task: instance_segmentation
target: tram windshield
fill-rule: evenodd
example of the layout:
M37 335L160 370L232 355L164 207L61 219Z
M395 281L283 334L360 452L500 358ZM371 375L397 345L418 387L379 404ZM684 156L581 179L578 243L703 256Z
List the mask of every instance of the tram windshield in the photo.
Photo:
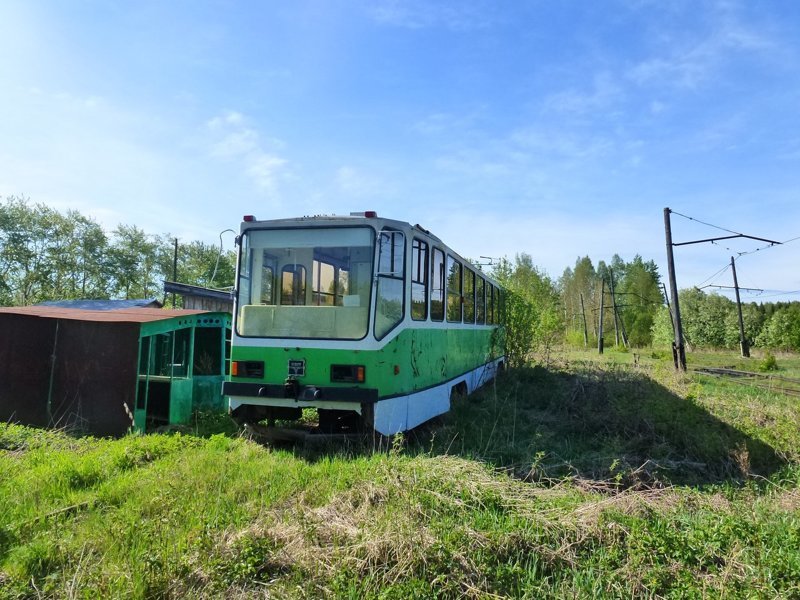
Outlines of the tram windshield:
M359 339L364 338L368 330L370 295L373 267L374 231L365 227L343 227L337 228L250 229L243 234L239 274L236 328L239 335L253 337Z

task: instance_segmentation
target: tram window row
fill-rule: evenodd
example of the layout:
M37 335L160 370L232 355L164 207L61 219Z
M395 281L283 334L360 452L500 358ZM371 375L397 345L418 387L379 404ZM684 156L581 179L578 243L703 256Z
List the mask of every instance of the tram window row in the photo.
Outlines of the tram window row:
M411 278L411 318L416 321L428 320L441 322L491 325L500 323L501 291L498 287L483 277L481 273L470 268L457 258L438 247L431 247L427 241L414 237L412 243Z

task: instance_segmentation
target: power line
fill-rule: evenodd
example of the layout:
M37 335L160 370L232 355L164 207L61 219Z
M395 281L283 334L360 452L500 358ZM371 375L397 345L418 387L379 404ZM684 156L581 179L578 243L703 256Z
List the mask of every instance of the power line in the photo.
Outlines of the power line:
M681 321L675 270L673 248L680 246L725 240L737 238L750 239L773 245L781 243L774 240L748 235L702 221L673 211L667 207L664 211L665 233L667 249L667 257L670 285L672 293L673 324L674 330L673 357L676 370L686 371L685 343ZM677 243L673 242L670 219L670 214L677 214L682 217L725 232L732 235L708 238ZM734 278L734 285L738 289L734 259L732 256L730 263ZM742 356L749 356L744 342L742 346ZM740 306L738 290L737 291L737 305ZM742 329L742 320L740 315L740 329Z
M753 288L734 286L726 286L720 285L708 284L703 288L711 287L721 289L733 289L733 290L737 289L743 291L747 291L763 293L765 291L760 288ZM699 289L704 289L702 288L696 288Z
M788 295L796 294L800 294L800 290L789 291L769 290L763 290L762 293L752 294L756 297L765 299ZM771 293L767 295L762 294L764 292L774 292L776 293Z
M737 252L737 257L740 257L758 252L762 250L770 248L776 244L769 244L751 251L741 252ZM783 242L780 242L781 246L795 241L800 239L800 235L799 237L792 238Z
M708 282L711 281L718 276L722 274L730 268L730 264L726 264L723 268L718 271L710 276L706 279L695 286L699 288Z
M659 300L656 301L641 295L635 292L614 292L618 295L630 295L635 296L648 303L652 304L663 305L663 299L659 296ZM617 306L632 306L630 305L619 305Z
M685 218L689 220L697 222L707 226L739 236L744 235L739 232L734 231L715 225L705 222L700 220L677 212L671 209L671 213Z

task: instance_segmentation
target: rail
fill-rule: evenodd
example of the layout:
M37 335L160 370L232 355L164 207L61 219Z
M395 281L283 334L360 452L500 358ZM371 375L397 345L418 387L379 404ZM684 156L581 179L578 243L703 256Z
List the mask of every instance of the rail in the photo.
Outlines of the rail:
M800 397L800 379L785 377L773 374L743 371L729 368L707 367L695 367L693 371L700 374L716 377L723 377L735 384L745 385L772 392L795 397Z

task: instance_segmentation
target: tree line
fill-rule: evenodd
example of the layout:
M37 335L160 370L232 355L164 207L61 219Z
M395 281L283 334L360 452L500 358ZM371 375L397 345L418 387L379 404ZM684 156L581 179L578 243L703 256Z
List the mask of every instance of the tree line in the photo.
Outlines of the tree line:
M603 296L603 330L605 339L635 347L670 347L674 338L671 313L666 303L658 269L653 260L645 261L638 255L628 263L615 254L610 263L600 261L595 268L589 256L578 258L574 266L566 269L557 284L564 312L565 340L576 345L583 344L585 339L592 345L596 345L600 329L599 309L601 292ZM692 288L678 291L684 338L690 348L735 349L739 347L740 333L736 303L724 296ZM751 303L741 304L745 336L750 346L774 350L800 351L800 303ZM586 337L582 327L586 318Z
M678 295L685 343L691 347L734 349L739 347L740 333L736 303L726 297L694 288L681 290ZM800 351L800 302L780 303L753 303L742 303L742 314L745 336L750 346L774 350ZM662 306L657 313L653 330L653 345L666 346L673 341L673 327L668 309Z
M12 196L0 201L0 306L24 306L49 300L161 298L165 279L199 286L225 288L234 284L235 253L201 241L179 242L176 273L173 272L175 238L168 233L153 236L134 225L120 224L109 234L93 219L71 209L63 213L40 203L31 203L28 199ZM671 315L665 303L657 264L638 255L628 262L615 254L609 263L600 260L596 266L588 256L580 257L554 281L535 265L531 256L522 252L512 260L502 259L491 272L505 288L506 343L510 357L519 364L532 356L545 361L554 347L562 343L596 346L601 328L599 307L603 307L602 330L606 343L637 347L669 346L673 340ZM724 296L686 288L679 293L685 341L690 347L737 348L739 341L738 318L735 303ZM800 351L800 302L742 305L745 333L751 346L773 349Z
M220 252L220 247L199 241L178 243L177 270L174 274L175 238L168 233L156 235L146 233L135 225L120 224L109 234L93 219L71 209L63 213L40 203L32 203L26 198L12 196L0 201L0 306L24 306L50 300L77 299L129 299L160 298L163 293L163 281L175 279L179 282L202 286L211 286L222 288L233 286L236 255L232 251Z
M658 268L652 260L646 261L638 254L628 263L615 253L610 263L600 260L596 268L589 256L579 257L573 267L567 267L557 283L563 305L566 340L571 343L596 345L602 328L604 339L613 335L615 344L642 347L652 344L652 328L659 308L664 302ZM602 324L600 318L601 311L603 316Z

